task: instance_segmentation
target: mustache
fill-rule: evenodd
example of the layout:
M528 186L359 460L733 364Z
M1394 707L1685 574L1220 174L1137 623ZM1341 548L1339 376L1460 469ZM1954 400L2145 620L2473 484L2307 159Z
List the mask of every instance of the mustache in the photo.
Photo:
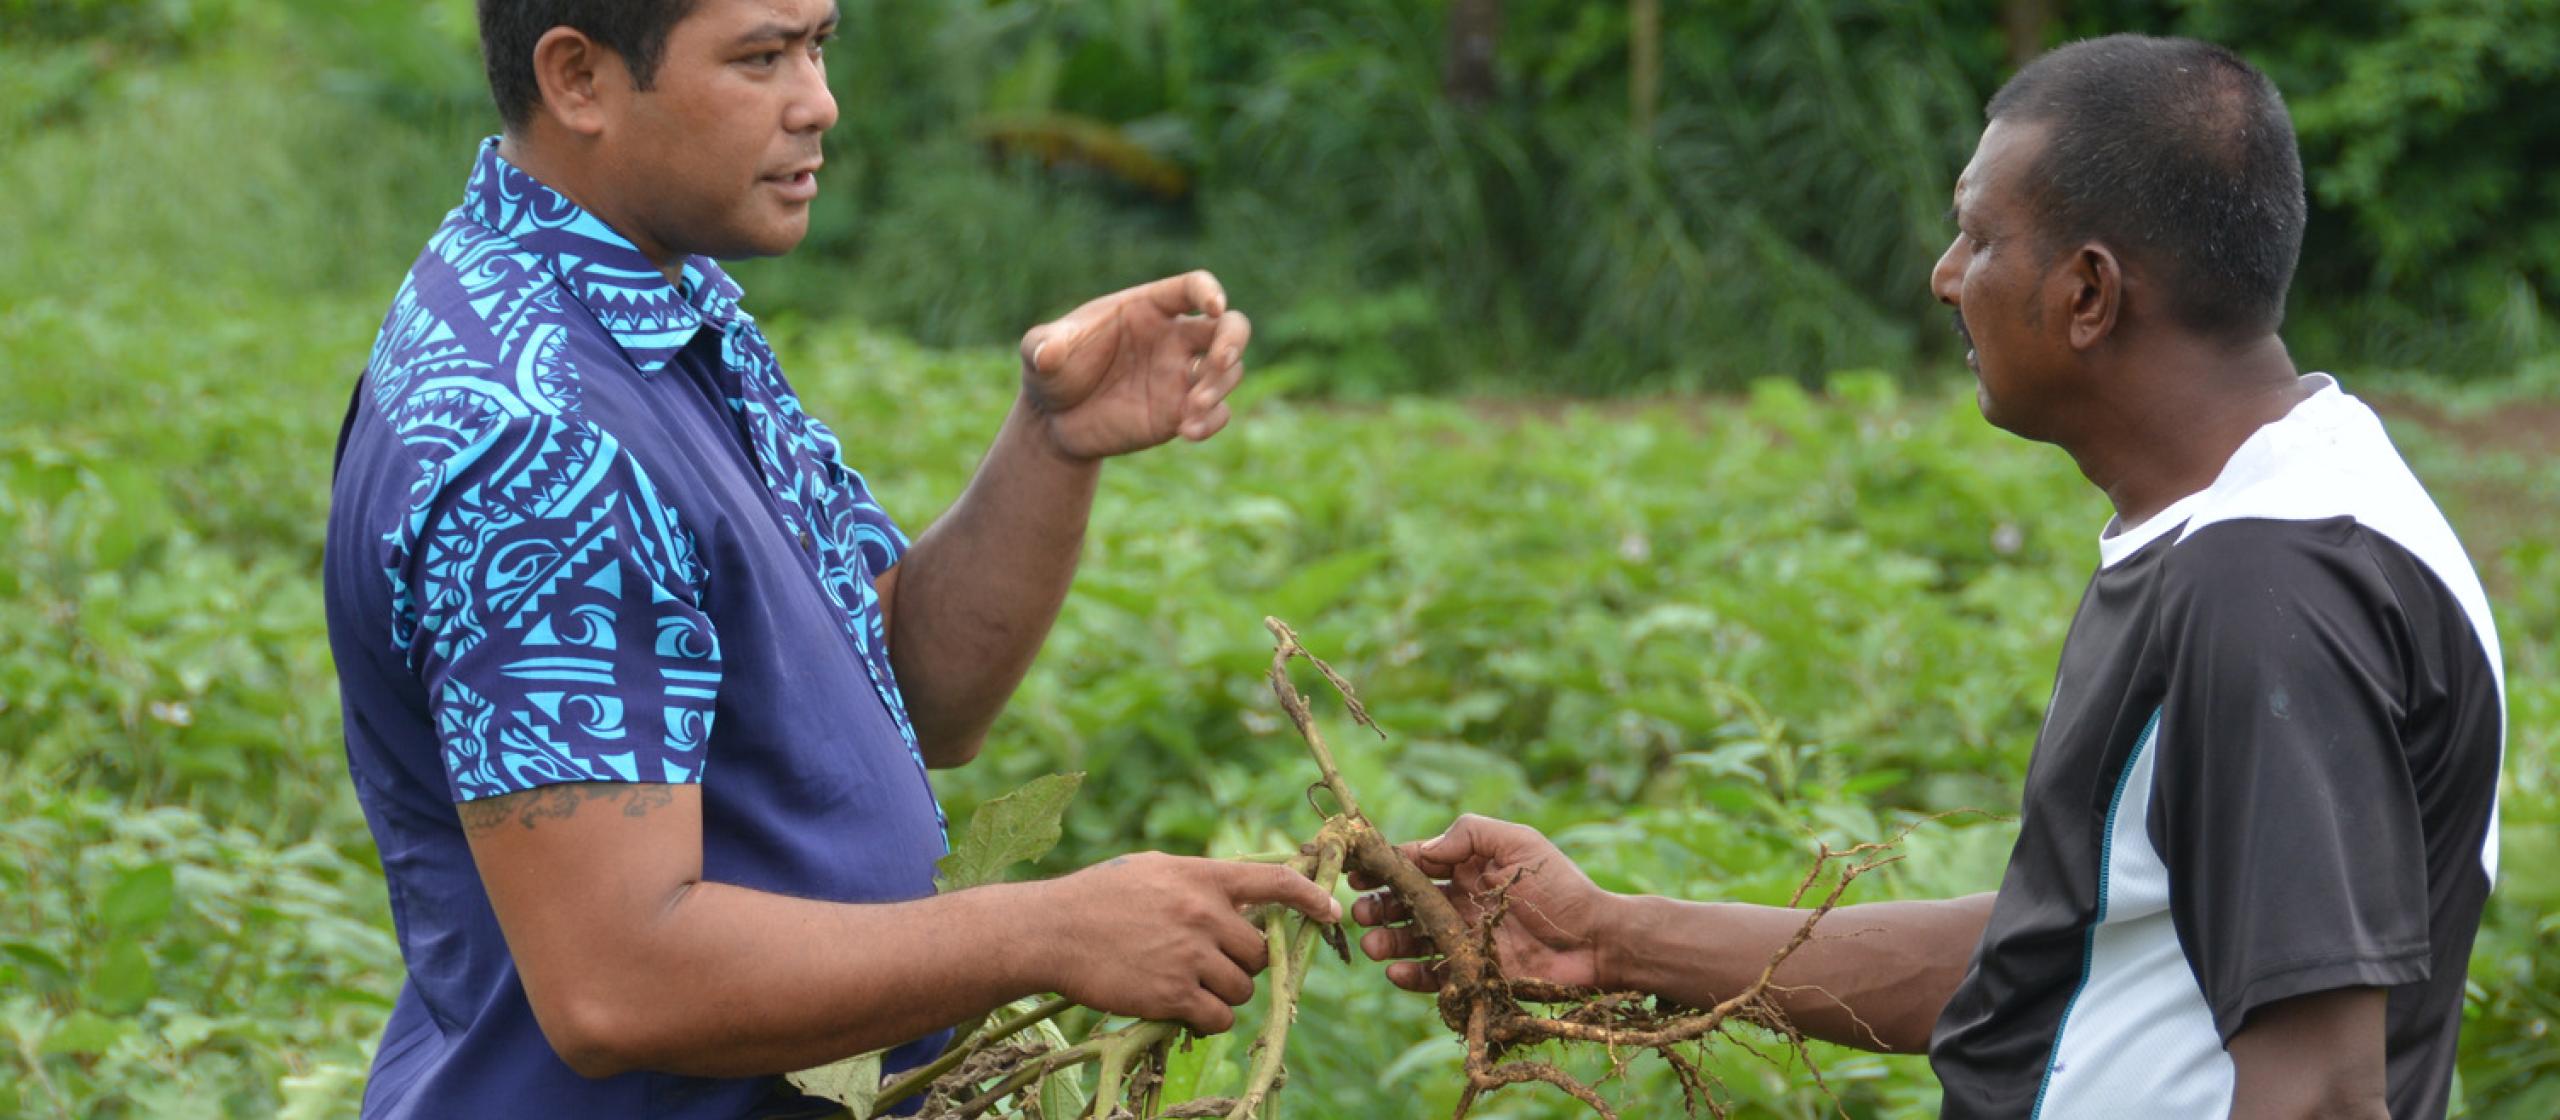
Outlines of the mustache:
M1951 311L1950 315L1954 332L1965 344L1970 349L1973 345L1973 341L1960 311Z

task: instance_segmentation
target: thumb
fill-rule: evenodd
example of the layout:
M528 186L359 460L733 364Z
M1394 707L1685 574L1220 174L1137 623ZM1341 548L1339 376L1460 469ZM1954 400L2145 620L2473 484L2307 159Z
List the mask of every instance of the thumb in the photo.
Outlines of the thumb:
M1459 817L1439 835L1414 845L1414 854L1436 864L1452 866L1479 854L1487 837L1483 826L1492 822L1472 814L1466 814Z
M1501 861L1518 857L1537 845L1539 834L1526 826L1473 814L1464 814L1440 835L1414 845L1408 855L1427 873L1443 878L1462 864L1475 860Z
M1022 354L1026 368L1043 375L1053 374L1059 371L1084 338L1085 325L1082 321L1070 318L1036 328L1024 336Z
M1262 903L1276 903L1286 905L1319 922L1336 923L1342 918L1338 901L1305 875L1284 866L1254 864L1250 865L1230 865L1225 887L1232 902L1240 906Z

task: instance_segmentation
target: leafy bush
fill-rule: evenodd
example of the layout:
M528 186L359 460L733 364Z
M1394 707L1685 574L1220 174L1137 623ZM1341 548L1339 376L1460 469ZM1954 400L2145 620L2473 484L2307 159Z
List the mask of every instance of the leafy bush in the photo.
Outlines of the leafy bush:
M0 886L11 899L0 920L0 1024L15 1060L0 1080L0 1111L12 1116L123 1117L341 1116L351 1114L400 974L400 961L384 918L378 869L334 844L364 847L362 830L298 842L238 825L216 825L197 812L176 806L142 807L99 789L70 791L22 780L22 770L0 795L0 841L13 857L0 863Z
M1950 233L1940 216L1990 93L2010 70L2009 45L1986 4L1789 0L1669 7L1657 40L1660 95L1647 105L1631 86L1634 5L1512 0L1503 11L1492 97L1476 107L1454 102L1442 84L1450 6L1395 0L1322 0L1240 18L1220 7L1166 0L1084 5L981 0L940 5L853 3L831 67L846 117L830 147L853 190L834 189L811 254L849 266L857 280L795 296L812 312L848 308L939 342L988 342L1104 280L1134 279L1166 261L1206 265L1262 296L1274 349L1307 360L1320 385L1351 393L1496 380L1583 393L1644 385L1738 387L1767 374L1813 381L1829 369L1951 357L1924 277ZM2434 365L2444 376L2503 370L2550 350L2560 206L2541 186L2560 125L2560 11L2551 0L2374 0L2353 4L2106 1L2049 5L2041 42L2122 30L2202 35L2237 47L2272 72L2295 108L2315 209L2292 318L2302 350L2345 365ZM1191 194L1168 203L1087 160L1041 158L986 139L985 121L1026 118L1097 125L1190 174ZM1328 338L1364 335L1365 304L1387 294L1423 312L1396 322L1392 362Z
M757 275L792 279L784 300L811 315L848 311L936 343L995 343L1094 289L1190 266L1212 266L1265 309L1265 353L1298 359L1310 385L1351 396L1489 382L1582 393L1649 387L1734 389L1771 374L1811 383L1838 367L1913 369L1954 356L1924 278L1950 233L1940 215L2012 49L1986 4L1791 0L1668 6L1658 37L1637 34L1633 3L1507 2L1488 97L1463 104L1443 88L1450 6L1397 0L1319 0L1253 14L1183 0L850 2L829 64L842 115L809 246ZM2440 376L2491 376L2552 353L2560 207L2544 186L2560 108L2560 0L2381 0L2319 5L2211 0L2056 0L2040 41L2123 30L2205 35L2263 63L2291 97L2315 207L2291 320L2298 351L2346 366L2434 367ZM74 120L110 128L121 88L174 58L233 57L290 112L260 122L299 136L291 175L343 181L342 198L405 205L423 187L448 206L455 149L492 129L468 0L299 0L271 6L215 0L0 1L0 136L33 135ZM145 144L231 140L244 128L220 121L148 134ZM1654 57L1658 93L1631 89L1636 57Z

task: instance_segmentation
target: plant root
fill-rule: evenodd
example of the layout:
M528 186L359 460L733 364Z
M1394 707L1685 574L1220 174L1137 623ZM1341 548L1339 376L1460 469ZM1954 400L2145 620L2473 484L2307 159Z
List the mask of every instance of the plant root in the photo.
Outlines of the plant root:
M1838 1106L1799 1032L1788 1022L1775 996L1788 990L1772 982L1781 965L1815 936L1816 926L1836 908L1857 878L1901 859L1894 850L1913 829L1938 817L1915 821L1889 840L1838 849L1822 843L1788 905L1799 908L1829 874L1830 881L1794 932L1743 990L1703 1011L1682 1008L1640 993L1581 990L1503 975L1493 947L1495 930L1507 916L1510 889L1535 868L1525 868L1479 901L1480 919L1468 922L1438 884L1411 862L1363 816L1287 667L1292 658L1305 657L1340 692L1354 719L1380 734L1346 680L1301 644L1286 623L1264 619L1277 642L1269 678L1284 711L1305 740L1340 811L1324 827L1344 841L1347 868L1383 885L1411 914L1411 929L1431 945L1441 982L1437 1007L1443 1023L1464 1041L1466 1083L1453 1117L1462 1120L1483 1095L1515 1085L1543 1082L1610 1120L1619 1114L1593 1086L1549 1061L1506 1058L1515 1051L1548 1043L1582 1043L1604 1047L1612 1058L1611 1079L1633 1052L1652 1052L1670 1065L1690 1114L1724 1115L1713 1078L1681 1048L1727 1034L1731 1023L1748 1023L1774 1033L1811 1073L1818 1088ZM1531 1010L1532 1005L1561 1007L1553 1012Z
M1895 849L1926 817L1884 841L1837 849L1821 843L1788 906L1805 909L1805 919L1743 990L1705 1010L1682 1007L1641 993L1592 991L1503 974L1493 940L1527 867L1474 901L1479 916L1470 921L1439 885L1410 861L1367 819L1290 672L1290 661L1304 657L1340 695L1353 720L1384 737L1346 678L1305 648L1286 623L1264 619L1276 642L1268 682L1316 763L1322 780L1308 791L1324 823L1299 851L1242 857L1254 863L1286 862L1329 892L1346 871L1381 884L1408 908L1412 928L1437 954L1439 1018L1464 1044L1465 1081L1452 1120L1463 1120L1483 1095L1516 1085L1544 1083L1608 1120L1620 1113L1595 1087L1615 1079L1635 1056L1649 1052L1668 1064L1689 1114L1723 1117L1722 1084L1699 1060L1695 1048L1718 1036L1777 1066L1783 1061L1730 1029L1739 1022L1765 1030L1810 1071L1815 1085L1838 1106L1801 1033L1788 1022L1777 997L1796 990L1773 982L1780 966L1811 939L1857 878L1900 859ZM1239 1096L1160 1102L1168 1050L1185 1036L1179 1023L1140 1022L1093 1035L1072 1046L1054 1047L1022 1033L1071 1006L1058 998L968 1033L945 1056L884 1086L883 1105L923 1093L928 1120L978 1120L1012 1100L1008 1115L1038 1114L1036 1091L1042 1080L1070 1068L1092 1064L1097 1074L1082 1120L1259 1120L1287 1082L1285 1048L1306 974L1319 943L1350 960L1343 930L1277 906L1254 914L1270 951L1270 1012L1254 1043L1246 1084ZM1607 1074L1588 1082L1553 1061L1512 1056L1547 1043L1601 1046L1611 1059Z

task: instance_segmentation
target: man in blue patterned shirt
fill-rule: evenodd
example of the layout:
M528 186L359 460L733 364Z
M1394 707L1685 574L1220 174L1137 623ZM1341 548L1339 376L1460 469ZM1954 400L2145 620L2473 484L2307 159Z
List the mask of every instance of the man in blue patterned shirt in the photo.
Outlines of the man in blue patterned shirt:
M1151 855L1127 857L1061 879L934 896L933 865L946 840L926 768L967 763L1039 647L1069 587L1101 459L1220 430L1250 330L1211 276L1194 273L1100 298L1024 336L1020 396L967 493L913 544L874 501L827 427L805 413L716 257L780 254L804 236L825 129L837 118L821 63L836 12L823 0L481 0L482 39L506 133L481 147L465 193L399 288L341 432L324 578L355 788L378 843L408 973L378 1053L364 1111L374 1117L739 1117L811 1113L777 1074L880 1048L893 1072L931 1056L952 1024L1029 993L1056 990L1092 1007L1225 1030L1266 960L1239 907L1273 900L1331 919L1334 902L1294 872Z

